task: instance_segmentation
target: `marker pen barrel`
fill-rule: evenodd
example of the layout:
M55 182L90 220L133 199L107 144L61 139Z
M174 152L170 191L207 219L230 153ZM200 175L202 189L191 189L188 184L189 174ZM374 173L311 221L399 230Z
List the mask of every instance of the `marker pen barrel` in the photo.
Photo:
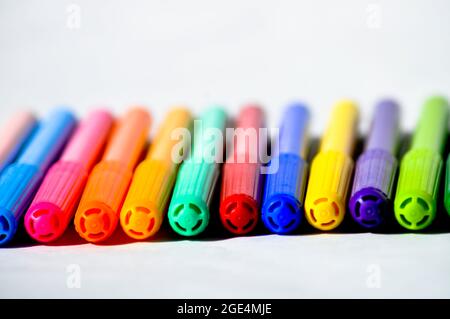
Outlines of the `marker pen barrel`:
M27 140L31 137L34 129L37 123L35 118L30 112L18 112L7 122L0 132L1 139L0 142L0 174L5 167L14 161L25 144Z
M414 230L420 230L429 226L435 218L440 178L443 164L443 160L442 156L448 131L448 103L444 98L435 96L430 98L426 101L416 130L413 136L412 144L410 150L406 153L401 162L397 191L394 204L395 216L400 225L407 229Z
M398 104L392 100L382 100L377 104L371 125L370 131L367 137L367 141L365 147L365 151L376 150L382 150L392 154L396 151L398 145L399 129L399 120L400 112Z
M352 192L349 204L350 211L354 220L362 226L366 228L374 228L382 224L392 206L392 190L398 164L395 154L398 141L399 129L399 107L394 101L388 100L384 100L377 105L364 151L358 159L356 166Z
M266 228L273 233L282 234L288 234L295 230L299 225L303 216L303 202L307 177L307 164L306 160L307 136L310 114L306 106L300 103L294 103L288 107L284 113L280 127L279 144L279 153L274 155L269 165L271 172L266 175L266 179L264 197L262 211L262 219Z
M319 152L315 157L312 163L305 201L305 209L306 217L309 223L316 228L323 230L331 230L337 227L342 221L345 215L347 194L354 164L351 156L354 147L358 114L356 105L353 102L345 100L338 103L335 107L332 114L331 121L322 139Z
M219 174L220 169L220 165L217 159L222 155L224 144L224 134L226 122L226 115L224 111L221 107L212 107L205 112L199 120L194 122L194 143L191 156L181 166L176 181L175 186L168 213L169 222L172 229L179 234L185 236L194 236L199 234L204 231L209 222L210 217L209 206Z
M279 146L278 149L280 154L294 154L304 159L307 157L308 138L308 130L310 118L310 113L306 105L299 103L293 103L285 110L280 128Z
M99 157L108 136L113 120L111 114L105 111L99 110L91 113L81 122L70 140L59 161L52 166L45 177L32 203L25 216L25 226L28 233L32 238L40 242L52 242L62 235L73 217L74 211L83 191L89 172Z
M174 185L177 171L179 164L184 157L180 155L180 151L185 152L188 148L190 140L183 135L183 132L176 132L181 129L188 134L192 118L188 110L183 108L177 108L170 111L153 141L150 149L145 160L137 167L128 193L120 215L120 220L122 228L127 235L138 240L142 240L152 236L158 232L163 221L168 201Z
M76 123L75 117L67 110L59 109L50 113L48 117L40 123L26 147L22 152L17 161L9 165L2 174L0 180L0 245L5 243L12 239L16 231L19 220L29 204L36 191L43 176L51 164L57 157L60 153L69 137Z
M80 236L90 242L98 243L105 240L112 235L118 223L120 210L126 195L132 177L133 171L141 155L146 143L151 120L148 112L143 109L136 108L129 111L114 129L102 159L94 168L89 177L74 219L75 227Z
M252 231L255 227L259 219L259 211L262 183L263 185L263 177L261 173L260 148L265 141L260 140L259 133L265 122L263 109L256 105L248 105L242 109L237 120L236 130L233 136L233 152L227 160L223 167L223 173L221 193L220 214L220 218L223 225L229 232L238 235L243 235Z
M320 153L324 154L328 152L336 152L350 156L353 152L355 144L355 135L358 113L356 105L351 101L346 100L337 103L333 110L331 118L320 144Z

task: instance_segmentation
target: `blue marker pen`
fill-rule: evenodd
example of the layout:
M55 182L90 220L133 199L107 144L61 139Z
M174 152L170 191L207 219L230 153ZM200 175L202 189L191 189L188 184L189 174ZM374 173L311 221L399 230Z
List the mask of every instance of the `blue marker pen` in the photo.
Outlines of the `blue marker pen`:
M35 132L26 147L19 156L17 161L7 166L0 178L0 246L11 240L16 232L18 223L21 217L31 200L45 172L60 153L75 126L76 122L74 115L66 110L59 109L54 111L45 119L39 124Z
M279 144L279 154L274 157L269 164L274 169L275 173L267 175L262 210L262 219L266 228L274 233L281 234L286 234L291 232L296 229L299 225L303 216L303 201L307 176L307 164L305 160L306 155L307 133L308 124L310 116L308 109L302 104L296 103L289 106L285 112L280 129ZM274 165L279 165L277 170Z

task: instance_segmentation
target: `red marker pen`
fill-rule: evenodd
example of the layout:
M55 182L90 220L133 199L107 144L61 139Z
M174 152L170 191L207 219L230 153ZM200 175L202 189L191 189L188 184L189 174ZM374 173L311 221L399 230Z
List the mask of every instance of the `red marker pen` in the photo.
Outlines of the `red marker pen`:
M221 192L220 215L221 221L225 228L234 234L240 235L247 234L255 228L259 217L259 207L262 183L262 177L260 171L261 165L259 154L261 143L259 136L259 129L263 127L264 123L264 115L263 111L259 106L253 105L249 105L242 109L237 120L236 127L233 137L233 152L228 158L223 167L223 176Z

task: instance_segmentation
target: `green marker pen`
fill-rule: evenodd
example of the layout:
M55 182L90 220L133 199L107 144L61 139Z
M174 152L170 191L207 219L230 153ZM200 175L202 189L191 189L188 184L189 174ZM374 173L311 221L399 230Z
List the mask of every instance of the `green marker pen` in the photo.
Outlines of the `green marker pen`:
M223 157L223 153L226 119L226 115L224 111L221 107L211 107L203 114L200 119L194 122L194 138L193 149L191 155L181 166L177 177L173 195L170 204L168 214L169 222L173 230L179 234L185 236L194 236L203 232L208 224L210 215L209 210L209 206L212 196L220 171L220 163Z
M446 169L445 188L445 194L444 203L448 214L450 215L450 155L449 153L446 164Z
M436 215L437 198L441 173L443 165L443 153L447 136L448 118L448 103L443 97L430 97L425 103L418 126L413 136L411 149L407 152L401 162L399 179L395 201L395 216L400 225L411 230L420 230L430 226Z

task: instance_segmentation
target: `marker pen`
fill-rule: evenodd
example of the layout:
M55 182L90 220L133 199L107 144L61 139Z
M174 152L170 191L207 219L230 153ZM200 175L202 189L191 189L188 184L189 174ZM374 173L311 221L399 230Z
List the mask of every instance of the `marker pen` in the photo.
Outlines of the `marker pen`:
M354 220L362 226L366 228L375 228L383 223L392 206L392 190L398 164L395 155L398 141L399 129L399 107L394 101L388 100L384 100L377 105L364 151L358 159L356 166L354 179L352 193L349 203L350 212Z
M395 216L400 225L407 229L414 230L420 230L425 228L431 224L435 217L439 184L443 163L442 156L448 131L448 103L443 97L431 97L425 103L419 123L414 134L411 147L401 161L398 185L394 204Z
M74 219L75 227L80 236L90 242L98 243L105 240L112 235L118 223L120 210L132 178L133 171L141 155L146 143L151 120L147 111L139 108L133 108L122 118L114 129L102 159L94 168L89 177Z
M303 217L303 205L307 175L306 149L307 147L307 133L310 116L307 107L300 103L293 103L285 110L280 128L279 143L279 153L274 155L269 165L279 167L273 174L267 174L266 179L263 205L262 210L262 219L266 228L273 233L282 234L290 233L298 227Z
M33 239L43 243L54 241L63 234L71 220L86 183L88 174L98 159L106 141L113 122L111 114L105 111L98 110L91 113L80 123L64 151L59 161L52 166L45 177L30 207L25 215L25 226L28 233Z
M52 112L40 123L26 147L22 152L17 161L9 165L2 174L0 180L0 245L5 243L12 239L17 229L18 223L22 215L28 206L37 189L42 178L48 168L60 153L69 137L76 123L74 115L67 110L59 109Z
M337 227L342 221L345 214L347 194L354 165L352 155L355 142L356 128L358 115L357 106L351 101L345 100L338 103L335 107L333 111L330 123L322 139L319 152L315 157L312 163L305 201L305 209L306 217L309 223L316 228L322 230L331 230Z
M222 108L218 107L212 107L205 112L199 120L194 122L194 142L192 153L189 157L181 166L177 177L173 194L170 204L168 214L169 222L172 229L179 234L185 236L194 236L199 234L204 231L209 222L210 215L209 208L210 203L220 171L220 165L214 155L222 154L224 145L224 133L226 122L226 115Z
M18 112L7 122L0 132L1 139L0 140L0 174L5 167L14 161L26 142L32 135L34 129L37 123L35 118L30 112Z
M450 215L450 153L447 158L446 165L446 171L445 184L444 203L446 209L448 214Z
M189 147L190 140L179 134L176 130L183 129L188 132L192 120L191 115L187 109L181 108L177 108L170 111L153 141L146 158L137 168L120 215L120 219L121 225L125 233L132 238L139 240L145 239L157 233L163 221L169 198L173 188L179 163L183 158L176 150L185 150Z
M223 167L223 173L221 193L220 214L220 218L223 225L229 232L238 235L243 235L252 231L255 227L259 218L259 211L262 183L263 185L263 177L261 173L260 148L265 141L262 141L259 136L259 131L264 125L264 112L258 105L248 105L242 109L238 117L235 133L233 137L233 152L228 158Z

